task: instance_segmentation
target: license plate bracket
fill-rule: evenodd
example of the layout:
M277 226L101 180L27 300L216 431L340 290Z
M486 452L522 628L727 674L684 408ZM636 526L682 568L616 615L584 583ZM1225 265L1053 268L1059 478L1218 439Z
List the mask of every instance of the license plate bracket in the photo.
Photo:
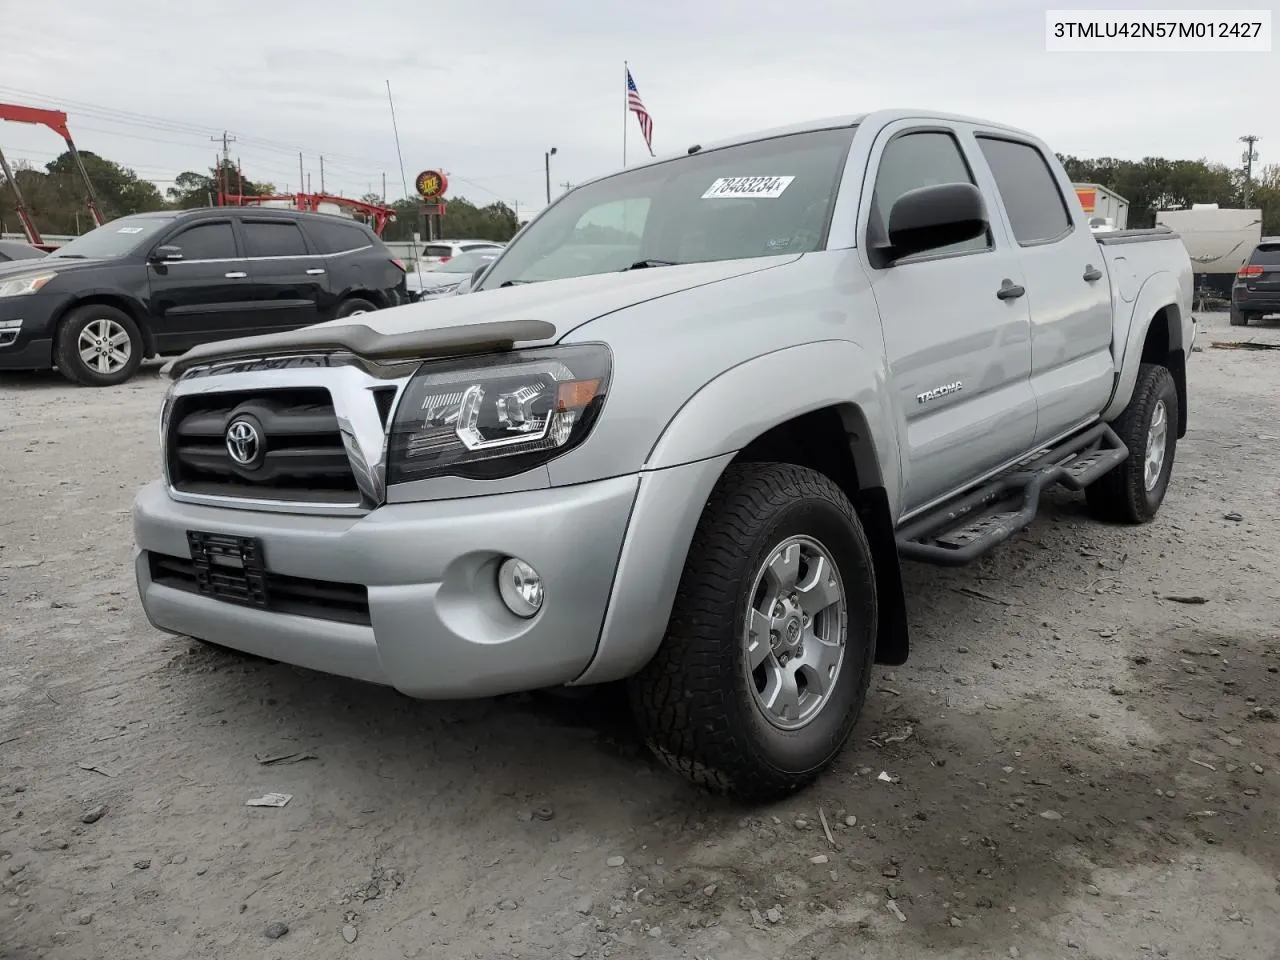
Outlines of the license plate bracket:
M257 538L188 530L187 537L199 592L211 598L261 609L267 608L269 601L261 541Z

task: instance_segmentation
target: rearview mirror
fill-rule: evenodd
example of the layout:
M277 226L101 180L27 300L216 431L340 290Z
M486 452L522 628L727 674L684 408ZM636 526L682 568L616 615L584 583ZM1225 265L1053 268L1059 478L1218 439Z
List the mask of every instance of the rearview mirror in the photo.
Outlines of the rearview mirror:
M883 251L891 261L968 240L984 234L988 227L988 218L982 193L972 184L959 182L921 187L902 194L891 208L888 221L888 248Z
M149 259L155 262L165 262L180 261L184 258L181 248L175 245L162 245L155 248Z

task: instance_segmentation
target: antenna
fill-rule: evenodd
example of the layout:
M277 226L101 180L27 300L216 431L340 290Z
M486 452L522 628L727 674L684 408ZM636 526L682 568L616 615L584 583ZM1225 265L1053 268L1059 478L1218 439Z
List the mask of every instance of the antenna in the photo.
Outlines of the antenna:
M389 80L385 80L386 85L397 152L402 181L402 186L406 198L409 197L406 175L396 121L391 89ZM418 257L415 240L411 229L410 234L410 240L415 268L418 264Z

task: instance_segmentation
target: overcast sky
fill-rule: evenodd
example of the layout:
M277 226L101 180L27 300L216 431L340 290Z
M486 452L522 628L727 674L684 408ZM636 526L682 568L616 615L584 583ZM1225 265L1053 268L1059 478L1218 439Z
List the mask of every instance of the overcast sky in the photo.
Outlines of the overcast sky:
M389 199L403 196L385 84L390 80L410 187L416 170L436 165L450 173L452 193L481 203L501 199L532 209L544 201L543 153L553 145L552 190L620 167L624 118L632 160L645 155L635 118L624 115L623 60L627 60L654 122L654 148L659 155L746 131L812 118L894 106L934 108L982 116L1031 129L1061 152L1085 156L1204 158L1239 166L1242 134L1257 134L1262 164L1280 162L1280 115L1273 108L1280 61L1271 54L1046 54L1043 4L1019 0L936 0L867 4L838 0L534 0L429 3L335 0L223 0L202 4L172 0L0 0L0 101L67 109L77 145L128 166L164 188L180 170L210 167L216 146L209 138L226 129L239 139L229 146L249 177L297 190L299 148L315 191L320 187L319 155L325 155L325 187L351 196L380 189L384 171ZM52 132L0 123L0 145L9 157L44 165L62 148ZM1124 6L1162 8L1268 7L1258 2L1134 3ZM1053 7L1090 6L1058 0Z

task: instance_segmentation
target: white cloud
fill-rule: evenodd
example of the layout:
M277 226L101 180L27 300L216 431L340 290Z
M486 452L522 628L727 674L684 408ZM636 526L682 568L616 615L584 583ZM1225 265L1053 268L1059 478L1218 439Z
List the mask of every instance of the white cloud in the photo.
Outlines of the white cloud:
M160 181L211 163L217 146L209 139L226 127L239 139L230 146L250 177L298 188L298 147L317 190L322 152L329 190L360 195L387 175L389 196L402 194L384 82L391 81L409 177L427 165L449 170L456 193L484 203L497 197L535 207L543 197L543 152L554 144L553 181L579 181L620 166L623 122L623 60L627 58L654 123L659 154L739 133L816 117L894 106L934 108L986 117L1032 130L1061 152L1085 156L1199 158L1239 164L1241 134L1257 133L1262 163L1280 161L1280 121L1265 107L1279 74L1271 54L1046 54L1043 7L1025 1L919 0L866 10L865 5L823 0L654 0L640 5L613 0L495 0L449 5L226 0L205 6L148 0L65 0L53 5L1 0L6 53L0 101L65 104L78 144ZM0 144L11 157L47 163L62 147L53 133L3 123ZM625 118L633 159L643 154L635 118Z

